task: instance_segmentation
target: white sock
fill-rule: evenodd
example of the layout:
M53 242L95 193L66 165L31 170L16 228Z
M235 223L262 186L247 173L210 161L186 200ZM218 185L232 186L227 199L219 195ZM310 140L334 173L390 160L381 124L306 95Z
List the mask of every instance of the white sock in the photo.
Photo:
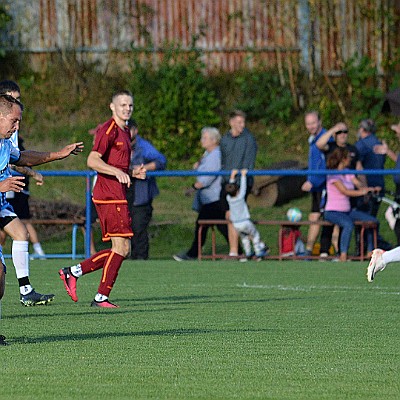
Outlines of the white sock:
M33 244L33 248L35 253L41 256L44 256L45 254L43 250L40 242Z
M28 241L18 241L14 240L12 244L12 258L16 272L17 279L25 277L29 277L29 255L28 248L29 244Z
M20 290L20 294L22 295L26 295L32 291L33 289L31 285L24 285L19 288Z
M386 265L389 263L400 261L400 247L397 247L393 249L385 252L382 256L383 261L385 264Z
M102 302L108 300L108 297L99 293L97 293L95 297L95 301L98 302Z
M81 265L79 264L75 265L70 267L71 273L73 276L77 278L82 276L82 272Z

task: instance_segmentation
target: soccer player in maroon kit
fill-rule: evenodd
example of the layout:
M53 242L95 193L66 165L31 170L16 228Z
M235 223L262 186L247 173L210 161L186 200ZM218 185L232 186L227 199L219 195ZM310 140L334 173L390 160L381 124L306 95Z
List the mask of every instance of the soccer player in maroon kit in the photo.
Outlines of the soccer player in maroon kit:
M131 179L129 173L130 155L131 157L130 132L126 125L133 112L133 96L129 91L123 90L114 94L110 106L112 113L112 118L98 127L93 148L88 157L87 166L99 173L93 191L93 199L100 221L103 241L111 241L112 245L111 249L102 250L80 263L71 267L64 268L59 271L60 277L63 281L66 291L73 301L77 302L76 285L77 279L83 275L97 270L102 269L102 275L97 294L91 304L94 307L114 308L119 307L110 302L108 298L115 282L122 263L130 253L130 239L133 235L131 227L131 221L126 198L126 187L130 186ZM137 179L144 179L146 175L145 167L141 166L130 173Z

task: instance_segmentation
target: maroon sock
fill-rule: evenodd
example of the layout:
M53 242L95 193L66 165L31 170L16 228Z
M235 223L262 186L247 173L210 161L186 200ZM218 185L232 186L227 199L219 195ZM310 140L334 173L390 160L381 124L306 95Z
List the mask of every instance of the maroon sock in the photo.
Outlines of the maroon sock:
M100 284L97 292L108 297L110 293L117 278L119 270L125 258L117 253L111 252L105 263L103 268L103 272Z
M84 261L79 264L81 264L82 274L83 275L97 270L103 268L104 265L111 252L111 250L110 249L106 249L98 252L89 258Z

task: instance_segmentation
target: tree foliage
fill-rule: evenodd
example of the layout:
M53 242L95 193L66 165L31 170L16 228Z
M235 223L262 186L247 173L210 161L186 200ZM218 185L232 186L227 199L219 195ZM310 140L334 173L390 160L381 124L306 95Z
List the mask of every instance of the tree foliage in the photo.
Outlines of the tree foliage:
M4 57L6 53L5 49L7 44L7 34L6 29L8 24L11 20L11 16L8 14L6 9L4 5L0 5L0 58Z
M221 121L216 111L219 103L217 95L202 72L203 67L198 53L194 52L185 58L173 49L167 55L161 65L156 69L149 64L135 60L132 74L127 83L134 94L135 100L135 109L134 114L139 124L139 131L152 140L153 144L163 152L169 155L170 160L195 160L200 155L199 142L201 128L205 126L215 126Z

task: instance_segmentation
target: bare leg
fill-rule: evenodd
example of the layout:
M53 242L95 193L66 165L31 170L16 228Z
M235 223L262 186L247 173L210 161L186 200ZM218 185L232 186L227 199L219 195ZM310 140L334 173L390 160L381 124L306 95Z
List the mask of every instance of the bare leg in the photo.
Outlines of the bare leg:
M336 226L335 224L332 236L332 244L334 248L336 253L339 251L339 236L340 228L337 224Z
M308 232L306 250L308 251L312 251L315 243L317 239L319 233L320 227L319 225L310 225L309 228ZM311 222L315 222L319 220L321 214L318 212L313 212L309 214L308 219Z
M22 220L26 227L29 235L30 242L33 244L38 243L39 241L37 233L34 227L30 222L26 220Z
M3 246L5 245L7 236L6 232L4 230L0 229L0 245Z
M237 232L232 223L228 223L228 230L229 246L230 248L229 253L233 255L238 255L238 244L239 236ZM229 220L230 218L230 213L228 210L225 215L226 219Z

